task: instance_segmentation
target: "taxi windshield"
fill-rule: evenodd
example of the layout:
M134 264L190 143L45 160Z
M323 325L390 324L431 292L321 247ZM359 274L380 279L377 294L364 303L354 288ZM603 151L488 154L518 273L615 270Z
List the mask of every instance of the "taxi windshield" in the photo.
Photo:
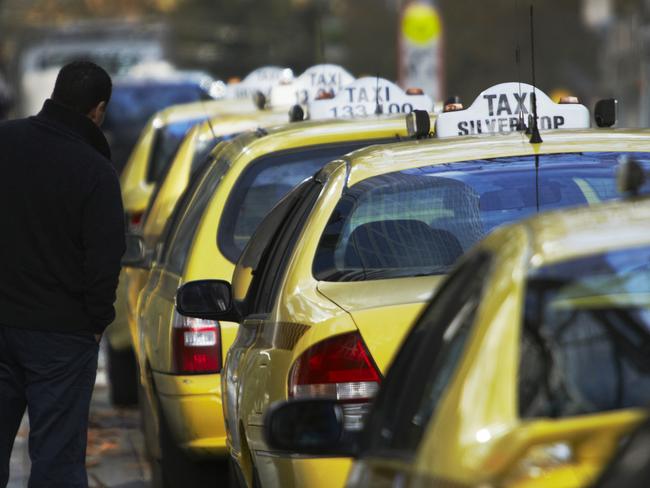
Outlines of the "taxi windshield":
M158 183L171 163L186 133L196 124L206 119L202 117L171 123L157 130L155 135L149 163L148 174L147 180L152 183Z
M448 163L395 172L369 178L346 190L330 219L321 238L314 262L313 271L317 279L327 281L351 281L438 274L446 274L460 256L495 227L522 219L541 211L595 203L620 197L616 187L615 171L622 153L600 152L541 155L536 165L535 156L522 156ZM646 168L650 168L650 153L626 153Z
M523 418L546 417L562 417L595 413L617 409L646 406L650 401L650 359L647 354L650 337L650 247L623 249L550 265L534 271L528 279L521 344L518 385L519 411Z

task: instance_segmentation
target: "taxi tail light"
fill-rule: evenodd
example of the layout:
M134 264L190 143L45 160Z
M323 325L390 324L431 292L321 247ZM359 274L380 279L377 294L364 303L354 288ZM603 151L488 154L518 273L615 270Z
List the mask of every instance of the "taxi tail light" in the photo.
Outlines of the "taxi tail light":
M381 376L358 332L354 332L333 337L316 344L305 351L294 364L289 374L289 396L295 398L331 398L342 402L345 429L357 431L362 429L364 419L368 412L371 399L377 394L381 380Z
M215 321L184 316L175 312L173 322L173 352L175 369L177 373L219 373L221 369L221 340L219 323Z
M289 378L289 395L295 398L308 397L325 397L343 401L369 401L377 392L381 379L380 374L362 340L361 335L357 332L336 336L318 343L306 350L297 360L292 367Z
M143 221L144 212L136 212L128 214L127 218L130 231L131 230L135 230L139 229Z

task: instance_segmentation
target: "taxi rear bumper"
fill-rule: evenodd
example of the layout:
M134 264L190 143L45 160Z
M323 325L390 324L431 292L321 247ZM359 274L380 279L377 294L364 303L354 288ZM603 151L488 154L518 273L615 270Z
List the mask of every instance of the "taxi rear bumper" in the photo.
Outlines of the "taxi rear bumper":
M176 375L153 372L156 393L162 410L162 415L179 447L185 450L190 456L202 459L206 458L223 457L227 456L226 434L223 416L220 382L220 374L190 375Z
M255 465L262 483L270 481L271 486L293 487L328 488L345 487L348 474L352 465L352 459L346 458L286 457L258 450L255 454Z

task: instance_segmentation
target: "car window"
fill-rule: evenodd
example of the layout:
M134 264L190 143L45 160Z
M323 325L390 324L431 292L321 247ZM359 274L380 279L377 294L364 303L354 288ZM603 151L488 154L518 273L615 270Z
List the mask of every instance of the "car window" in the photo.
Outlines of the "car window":
M197 142L190 168L188 187L192 185L196 175L201 173L211 161L211 152L219 142L231 140L237 135L225 136L215 138L209 137ZM146 221L150 212L156 204L157 198L171 171L173 164L170 164L164 172L159 184L155 187L149 202L148 207L143 218ZM179 199L175 207L179 205L180 199Z
M489 279L491 259L488 254L478 253L468 257L445 282L409 334L389 371L368 419L362 442L362 454L410 456L414 453L444 391L456 371L465 348L486 283Z
M399 171L369 178L348 188L332 215L321 238L313 265L313 273L317 280L332 281L368 280L427 274L446 274L460 256L495 227L525 218L540 211L594 203L618 197L615 172L621 153L575 153L539 156L539 170L535 171L535 159L531 156L465 161ZM633 153L629 155L650 169L650 156L644 153ZM643 189L650 189L650 182Z
M288 261L295 247L302 228L306 222L308 216L314 206L323 187L322 183L312 178L302 185L293 204L288 211L274 234L260 260L252 281L250 297L247 297L245 310L251 314L264 314L270 312L274 303L287 267Z
M211 136L200 138L197 141L190 169L191 174L193 174L209 160L211 159L211 151L221 142L230 141L242 133L233 133L231 134L223 135L215 137Z
M229 157L225 153L221 153L216 159L207 164L204 174L197 176L193 183L177 206L177 211L167 232L169 238L165 242L165 248L162 253L165 266L173 273L181 274L189 254L189 250L202 215L211 198L221 182L224 175L228 170L231 162Z
M528 279L523 324L518 385L519 411L523 418L548 417L565 417L631 407L643 407L650 403L650 254L650 246L613 251L551 265L532 271Z
M231 191L221 221L217 237L220 250L231 262L236 262L246 244L268 210L301 181L314 174L328 162L355 150L381 141L367 141L306 147L277 153L259 158L248 166Z
M198 117L169 124L160 128L155 131L147 173L147 181L151 183L158 183L173 160L176 153L183 139L188 131L195 125L203 121L207 117Z

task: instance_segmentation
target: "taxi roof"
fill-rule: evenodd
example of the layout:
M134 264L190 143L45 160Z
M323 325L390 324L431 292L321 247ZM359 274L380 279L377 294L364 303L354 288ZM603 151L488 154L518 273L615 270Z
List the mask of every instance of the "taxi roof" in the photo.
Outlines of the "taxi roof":
M549 264L611 250L650 245L650 234L647 228L650 217L650 197L643 197L635 199L621 200L588 206L543 213L497 230L478 246L499 248L504 241L504 236L523 230L528 234L530 250L529 266L536 268Z
M394 135L397 138L406 136L406 126L404 122L404 116L382 116L354 119L338 119L315 121L306 121L290 123L267 128L262 131L243 134L233 140L230 148L237 153L244 152L252 159L269 153L269 152L306 146L360 140L359 134L365 135L369 139L376 139Z
M209 121L205 121L191 129L197 132L199 137L207 137L227 135L249 130L252 122L256 122L261 126L270 124L275 125L288 121L288 115L286 109L271 109L267 110L260 110L255 112L235 113L228 113L222 114L212 117Z
M250 113L258 111L251 100L243 100L224 99L220 100L209 100L173 105L157 112L150 120L157 120L160 125L166 125L176 121L185 120L189 118L204 116L212 116L216 114Z
M349 166L348 186L352 186L368 178L396 171L447 163L499 157L570 152L607 152L628 151L650 152L650 129L583 129L579 130L561 130L542 132L543 142L539 144L531 144L526 134L517 132L504 135L488 135L457 137L440 139L435 138L370 147L358 150L343 158Z

